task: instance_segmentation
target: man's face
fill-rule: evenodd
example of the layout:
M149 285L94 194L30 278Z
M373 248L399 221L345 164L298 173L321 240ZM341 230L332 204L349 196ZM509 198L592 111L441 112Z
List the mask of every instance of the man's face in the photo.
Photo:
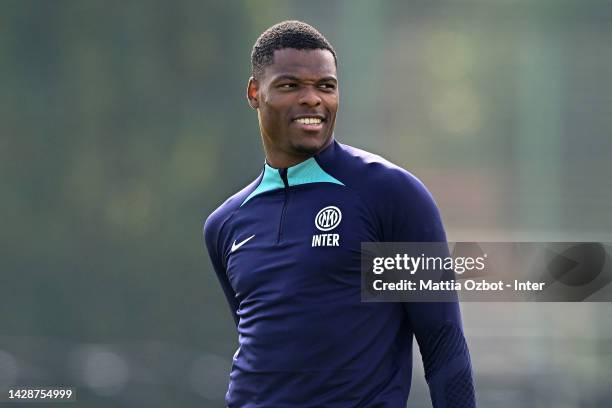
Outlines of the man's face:
M305 50L286 48L274 52L272 63L264 68L264 72L258 80L250 79L248 89L248 97L250 105L258 110L259 123L267 154L293 158L300 158L315 154L330 142L334 128L339 98L335 61L332 53L325 49Z

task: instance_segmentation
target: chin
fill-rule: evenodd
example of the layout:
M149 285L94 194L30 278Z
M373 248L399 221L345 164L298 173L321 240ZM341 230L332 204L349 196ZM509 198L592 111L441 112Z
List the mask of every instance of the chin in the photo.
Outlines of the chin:
M312 145L300 144L298 145L294 145L293 150L298 153L304 155L313 155L317 153L320 149L322 145L320 144L315 145L317 146Z
M329 138L320 139L316 138L318 139L304 140L300 141L293 144L292 149L300 154L309 155L313 155L320 151L323 146L325 145Z

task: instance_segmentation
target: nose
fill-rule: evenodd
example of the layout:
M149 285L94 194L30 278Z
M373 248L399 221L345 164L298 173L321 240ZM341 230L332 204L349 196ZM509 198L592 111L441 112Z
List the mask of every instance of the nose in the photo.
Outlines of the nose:
M321 99L316 90L312 87L306 86L302 91L300 95L299 102L302 105L313 107L317 106L321 104Z

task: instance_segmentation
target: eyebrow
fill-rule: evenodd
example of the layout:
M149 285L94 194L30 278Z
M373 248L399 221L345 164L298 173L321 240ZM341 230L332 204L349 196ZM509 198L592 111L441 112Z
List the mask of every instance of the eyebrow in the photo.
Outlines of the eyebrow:
M332 76L329 76L325 77L319 80L319 82L330 81L338 82L336 81L338 80L334 77Z
M295 76L287 74L283 74L285 75L279 75L278 77L274 78L273 82L277 82L279 81L286 80L301 81L301 79ZM327 76L317 80L316 82L320 82L331 81L337 82L336 78L332 76Z

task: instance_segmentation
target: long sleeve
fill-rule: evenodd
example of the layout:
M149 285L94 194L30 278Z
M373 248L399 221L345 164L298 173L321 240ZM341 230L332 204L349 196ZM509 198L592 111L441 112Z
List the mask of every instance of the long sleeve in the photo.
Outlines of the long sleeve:
M430 391L432 403L434 408L476 407L475 396L470 358L462 328L459 307L457 303L433 303L406 303L407 314L413 328L422 357L426 378Z
M222 257L223 251L220 242L221 227L222 225L219 213L213 213L206 221L204 225L204 238L205 242L213 268L219 281L230 308L234 320L237 326L239 321L238 314L238 302L234 291L230 283Z
M415 335L421 353L432 402L434 408L470 408L476 406L474 386L470 356L463 332L459 303L455 302L409 302L404 304L407 317ZM446 242L446 236L437 206L429 193L421 183L412 183L408 188L398 195L403 198L390 214L393 218L393 227L392 242ZM443 254L435 254L448 257L448 248L444 245Z

